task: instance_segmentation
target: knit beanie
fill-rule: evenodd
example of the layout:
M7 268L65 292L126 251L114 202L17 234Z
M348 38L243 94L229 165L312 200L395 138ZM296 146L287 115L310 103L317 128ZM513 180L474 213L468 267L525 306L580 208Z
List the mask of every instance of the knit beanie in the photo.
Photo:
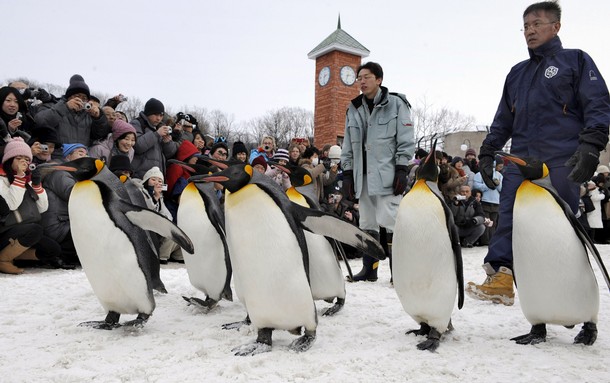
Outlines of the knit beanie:
M455 166L457 162L462 162L463 164L463 159L460 157L458 156L454 156L456 157L453 157L451 161L451 165Z
M19 156L23 156L28 157L31 162L33 158L32 154L31 147L27 145L21 137L15 137L10 141L6 144L3 155L2 162L3 163L15 157Z
M144 109L144 113L147 117L148 116L155 114L164 114L165 111L163 103L157 99L153 98L150 98L146 103Z
M88 151L86 146L80 143L75 143L73 144L63 144L62 148L63 150L62 156L65 158L75 151L75 150L79 148L83 148Z
M66 91L65 96L66 99L70 98L71 96L76 94L81 93L85 94L89 99L90 95L90 91L88 86L84 81L78 80L74 80L76 81L71 81Z
M259 155L252 160L251 166L253 167L256 165L262 165L266 171L267 169L267 162L264 157L265 156Z
M465 153L465 157L469 156L467 155L472 155L476 157L476 151L472 148L468 148L470 149L467 149Z
M180 145L177 150L176 157L177 160L181 161L185 161L189 158L195 155L200 154L202 154L200 152L197 148L192 142L185 140Z
M279 149L277 149L277 150L273 156L273 160L277 161L282 160L289 161L289 153L287 149L281 148Z
M128 171L133 174L133 170L128 156L124 155L115 155L111 157L110 163L108 167L110 171L114 172L117 171Z
M128 133L132 133L136 136L136 131L134 127L130 124L122 120L118 119L116 120L115 120L112 126L112 137L113 141L115 141L124 135Z
M154 166L147 171L142 178L142 179L145 184L149 178L153 177L157 177L161 179L164 183L164 176L159 167L155 166Z
M232 152L232 156L234 157L239 153L244 153L248 154L248 151L244 143L240 141L236 141L233 145Z

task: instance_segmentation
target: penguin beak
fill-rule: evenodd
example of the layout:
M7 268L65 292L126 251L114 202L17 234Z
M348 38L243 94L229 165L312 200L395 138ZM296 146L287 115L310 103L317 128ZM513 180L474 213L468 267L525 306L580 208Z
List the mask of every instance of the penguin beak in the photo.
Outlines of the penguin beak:
M196 172L194 168L188 164L179 160L171 159L167 162L171 164L176 164L182 167L191 173L195 173Z
M287 174L290 175L292 172L286 167L274 161L268 161L268 164L272 165L277 168L281 170Z
M220 183L229 181L229 178L225 176L221 175L212 174L210 175L203 175L197 180L210 183L212 182L216 182Z
M527 162L520 158L510 154L501 151L497 151L496 154L497 155L510 161L518 165L525 166L527 166Z

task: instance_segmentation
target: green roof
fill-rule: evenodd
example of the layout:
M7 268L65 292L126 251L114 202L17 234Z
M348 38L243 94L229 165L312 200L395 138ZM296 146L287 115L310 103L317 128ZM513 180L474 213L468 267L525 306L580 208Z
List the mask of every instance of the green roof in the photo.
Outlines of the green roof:
M309 59L315 59L329 52L336 50L356 55L363 57L367 57L369 55L370 51L351 36L348 33L341 29L340 18L336 30L311 51L307 54Z

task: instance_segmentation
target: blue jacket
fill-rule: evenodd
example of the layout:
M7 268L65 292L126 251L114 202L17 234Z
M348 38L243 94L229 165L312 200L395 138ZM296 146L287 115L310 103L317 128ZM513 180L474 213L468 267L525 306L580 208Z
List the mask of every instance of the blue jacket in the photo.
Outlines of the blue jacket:
M610 99L607 86L591 57L581 50L563 48L558 36L535 50L529 50L530 58L514 66L506 78L502 98L488 135L483 143L499 151L511 137L511 153L521 156L535 157L547 163L550 167L563 166L576 150L579 143L587 142L601 150L605 149L608 139L610 120Z
M474 187L482 192L481 201L486 202L492 204L500 204L500 193L502 189L502 185L503 175L499 172L494 169L493 172L493 178L499 180L499 183L495 189L490 189L483 181L481 173L479 172L475 174L473 183Z

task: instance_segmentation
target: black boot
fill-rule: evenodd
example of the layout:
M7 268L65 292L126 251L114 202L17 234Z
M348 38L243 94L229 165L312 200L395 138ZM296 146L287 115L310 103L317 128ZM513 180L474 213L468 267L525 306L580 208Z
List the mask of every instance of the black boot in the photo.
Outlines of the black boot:
M391 278L389 282L393 284L392 261L392 249L393 233L389 232L384 228L382 227L380 231L380 243L388 259L391 273Z
M364 281L364 280L373 282L378 280L377 274L379 262L378 260L368 255L363 253L362 256L363 262L363 266L362 270L358 273L354 275L350 282ZM376 240L379 241L379 233L375 231L365 231L370 235Z

